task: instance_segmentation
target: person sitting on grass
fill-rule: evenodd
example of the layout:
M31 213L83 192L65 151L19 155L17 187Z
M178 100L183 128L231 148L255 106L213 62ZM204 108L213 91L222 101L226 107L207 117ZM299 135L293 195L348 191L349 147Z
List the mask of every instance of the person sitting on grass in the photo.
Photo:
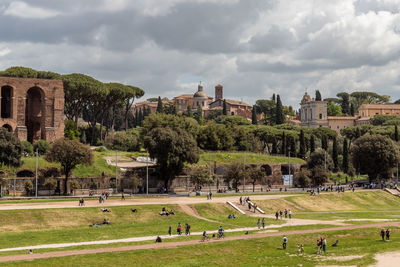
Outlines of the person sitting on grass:
M298 247L298 254L301 255L305 252L304 251L303 244L299 244Z
M174 211L172 209L169 211L169 215L175 215Z
M218 238L224 237L224 231L221 225L218 230Z
M132 208L131 211L132 212L134 213L137 212L137 209Z
M111 223L109 219L104 219L103 221L103 225L104 224L110 225Z
M162 241L161 237L159 236L158 235L155 242L157 243L161 243Z
M101 208L101 211L104 212L112 212L106 208Z

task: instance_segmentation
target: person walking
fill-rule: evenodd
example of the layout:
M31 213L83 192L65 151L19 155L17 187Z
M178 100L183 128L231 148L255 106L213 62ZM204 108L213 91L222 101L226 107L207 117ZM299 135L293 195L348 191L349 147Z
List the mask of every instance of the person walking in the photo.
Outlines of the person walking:
M243 202L242 199L242 195L239 200L240 204L241 206Z
M123 191L121 195L121 200L125 200L125 197Z
M292 217L292 213L290 209L289 210L289 219L293 218Z
M182 227L180 223L178 223L177 232L178 235L181 235L182 231Z
M383 229L381 229L380 236L381 234L382 241L386 240L385 239L385 230Z
M317 247L318 249L317 254L320 255L321 253L322 242L322 238L318 239L317 240Z
M212 200L212 192L210 192L210 200Z
M168 233L170 237L172 233L172 228L170 224L169 226Z
M262 221L262 226L264 230L265 228L265 218L263 218Z
M326 249L326 241L327 243L325 236L322 240L322 249L325 255Z
M209 200L209 192L207 192L207 200Z
M284 234L283 239L283 249L285 250L286 249L288 240L286 236Z
M386 240L389 240L390 236L390 231L388 228L386 231Z
M285 218L287 218L288 212L287 208L286 210L285 208L284 213Z
M279 213L281 221L283 218L283 212L281 211Z
M257 223L258 227L259 231L261 227L261 222L259 218Z
M249 212L251 209L251 205L249 201L248 206Z
M275 214L276 220L278 220L278 219L279 214L277 210Z
M188 230L187 228L188 235L190 235L190 231L191 227L188 223Z
M254 214L255 213L257 209L257 205L255 203L253 206L254 210Z

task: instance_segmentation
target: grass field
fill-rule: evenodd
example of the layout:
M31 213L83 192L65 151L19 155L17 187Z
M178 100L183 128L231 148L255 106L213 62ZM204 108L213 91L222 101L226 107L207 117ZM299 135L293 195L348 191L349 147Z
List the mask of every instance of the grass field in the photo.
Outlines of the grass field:
M316 240L320 237L321 233L288 236L288 248L284 251L281 247L281 237L272 237L212 243L200 243L196 245L185 246L174 249L164 249L106 253L36 260L27 262L18 262L18 266L162 266L265 266L306 266L347 265L367 266L374 262L373 258L376 252L397 251L400 247L399 229L393 228L391 242L383 242L379 240L379 233L374 229L353 230L330 232L323 234L328 240L327 254L321 255L316 255ZM297 247L300 243L304 244L304 255L297 256ZM339 238L339 246L334 248L329 245ZM4 263L0 266L14 266L16 264ZM359 256L354 259L354 255Z
M215 162L219 165L220 164L230 164L236 162L244 162L244 156L246 164L275 164L288 163L289 160L288 157L274 156L263 154L245 152L247 153L233 152L211 152L211 162ZM209 164L210 160L210 153L202 153L199 160L198 164L205 165ZM304 160L297 158L290 158L290 162L293 163L305 164Z
M293 212L294 218L311 219L327 222L314 225L286 225L275 230L283 234L287 231L315 229L315 233L289 236L289 243L287 251L280 250L282 236L215 243L203 243L171 249L169 248L153 250L107 253L36 260L32 262L5 263L0 266L151 266L162 264L164 266L203 266L207 265L218 266L254 266L258 265L271 266L282 266L349 265L366 266L372 263L375 253L400 249L400 229L392 228L392 240L388 242L379 241L379 229L370 229L346 230L324 233L323 229L328 227L331 220L364 219L386 219L399 221L400 217L400 199L382 191L361 191L363 192L325 193L313 197L306 194L296 195L288 194L284 199L273 199L257 202L269 215L278 209L290 208ZM86 207L82 208L23 210L9 210L0 211L0 248L4 248L45 244L102 240L166 234L170 223L175 233L177 224L190 223L192 232L201 232L205 229L214 231L221 225L226 229L249 227L255 227L258 218L239 214L227 205L222 203L189 204L195 213L208 220L197 218L183 212L178 205L137 205L138 213L132 213L129 206L109 207L111 213L102 213L99 208ZM114 247L138 244L149 244L155 241L138 242L69 247L56 249L40 249L34 253L55 251L78 250L92 248ZM335 248L328 246L328 253L323 256L316 255L316 239L321 235L327 236L328 243L333 243L336 239L340 240L339 247ZM105 218L110 219L113 224L97 228L90 228L89 224L100 222ZM167 217L158 215L163 206L175 210L176 215ZM190 240L200 240L198 235L176 239L165 239L164 243ZM297 246L300 242L305 245L305 256L296 256ZM283 224L284 220L266 219L267 227L271 224ZM0 256L22 254L27 252L21 251L1 252ZM243 235L243 232L227 233L228 236ZM372 222L356 221L350 224L367 224ZM227 215L234 213L237 219L228 219ZM343 256L360 255L357 259Z

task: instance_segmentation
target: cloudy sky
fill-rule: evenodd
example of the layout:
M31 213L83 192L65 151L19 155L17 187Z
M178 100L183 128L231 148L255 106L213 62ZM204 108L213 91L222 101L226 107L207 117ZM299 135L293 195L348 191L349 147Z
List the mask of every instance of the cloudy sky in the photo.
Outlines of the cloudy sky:
M219 83L224 84L224 96L253 104L256 99L268 98L274 93L281 94L284 104L297 106L306 89L311 95L318 88L324 97L332 97L341 91L369 90L392 96L393 101L400 98L400 0L185 0L32 0L22 1L0 0L0 70L17 65L64 73L80 72L90 75L102 81L115 81L139 86L147 92L144 98L160 95L170 97L195 91L200 80L203 84L207 93L213 96L214 86Z

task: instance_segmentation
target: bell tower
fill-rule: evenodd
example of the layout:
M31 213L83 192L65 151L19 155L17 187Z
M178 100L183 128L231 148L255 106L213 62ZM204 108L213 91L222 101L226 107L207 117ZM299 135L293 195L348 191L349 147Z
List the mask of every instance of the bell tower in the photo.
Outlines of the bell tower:
M215 100L223 99L223 86L220 84L219 84L215 86Z

